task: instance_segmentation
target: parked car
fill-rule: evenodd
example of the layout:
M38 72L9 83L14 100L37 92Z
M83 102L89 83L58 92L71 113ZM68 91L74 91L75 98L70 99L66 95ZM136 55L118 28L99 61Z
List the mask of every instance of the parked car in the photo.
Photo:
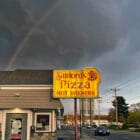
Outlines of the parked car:
M89 129L93 127L91 125L87 125L86 128Z
M105 126L100 126L96 127L95 131L95 135L110 135L110 133L109 129Z
M92 128L96 128L97 126L98 125L94 124L93 123Z

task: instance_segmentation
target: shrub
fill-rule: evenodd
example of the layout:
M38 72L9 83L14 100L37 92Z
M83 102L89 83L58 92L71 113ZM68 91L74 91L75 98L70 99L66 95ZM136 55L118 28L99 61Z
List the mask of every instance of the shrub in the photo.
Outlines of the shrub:
M127 124L123 124L122 127L122 129L128 129L128 125Z

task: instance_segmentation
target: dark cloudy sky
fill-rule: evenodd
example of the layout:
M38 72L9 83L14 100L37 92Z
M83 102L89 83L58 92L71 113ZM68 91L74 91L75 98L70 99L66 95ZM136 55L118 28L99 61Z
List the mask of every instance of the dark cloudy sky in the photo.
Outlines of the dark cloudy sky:
M85 67L95 67L100 71L102 80L100 87L100 96L102 96L103 112L107 110L111 105L111 100L113 100L113 92L109 89L114 88L119 88L118 95L124 96L129 104L140 102L140 94L139 96L140 88L140 46L139 48L140 40L140 0L0 0L0 70L29 69L82 69ZM65 108L68 108L67 104L72 101L65 100L64 102ZM72 105L69 110L73 109Z

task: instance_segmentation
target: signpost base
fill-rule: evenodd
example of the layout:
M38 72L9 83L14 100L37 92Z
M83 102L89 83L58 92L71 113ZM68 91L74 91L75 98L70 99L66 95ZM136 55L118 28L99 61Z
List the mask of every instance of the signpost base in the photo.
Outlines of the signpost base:
M75 126L75 140L78 140L78 134L77 121L77 100L78 99L74 98L74 112Z

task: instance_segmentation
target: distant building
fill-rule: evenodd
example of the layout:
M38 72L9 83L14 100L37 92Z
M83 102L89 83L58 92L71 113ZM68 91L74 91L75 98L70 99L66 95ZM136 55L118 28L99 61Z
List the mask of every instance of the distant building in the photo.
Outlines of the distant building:
M62 115L64 109L62 104L60 100L58 99L54 99L53 96L53 70L17 70L15 71L0 71L0 123L2 136L1 140L10 140L14 139L23 140L30 140L32 136L37 136L41 138L43 140L43 136L45 139L45 136L56 133L57 121L60 122L59 118L63 118L59 116Z
M91 116L91 120L93 118L94 112L94 99L79 99L79 102L80 112L82 119L81 117L82 121L81 119L82 123L86 122L85 118L87 118L84 116Z

